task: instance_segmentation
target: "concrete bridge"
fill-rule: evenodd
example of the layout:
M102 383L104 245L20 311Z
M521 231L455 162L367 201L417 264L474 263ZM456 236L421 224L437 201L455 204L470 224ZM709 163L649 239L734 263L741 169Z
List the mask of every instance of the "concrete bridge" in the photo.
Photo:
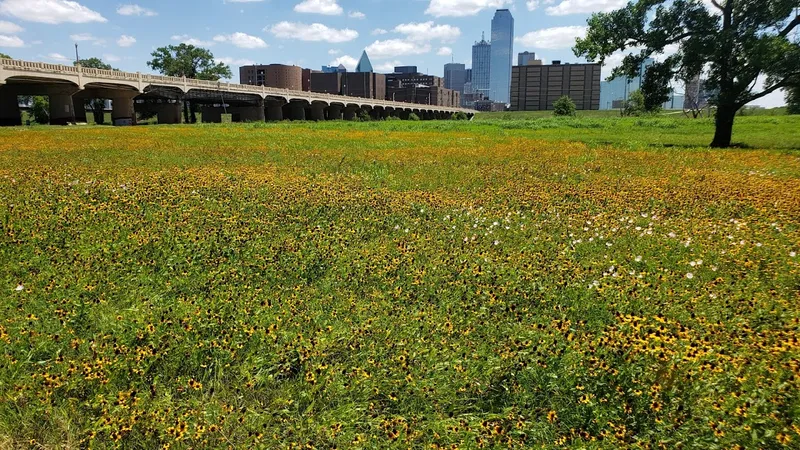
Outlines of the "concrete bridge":
M48 95L50 102L50 120L52 124L65 124L75 122L86 122L85 100L99 98L112 100L112 121L116 124L128 124L136 122L136 111L148 111L157 115L159 123L180 123L183 101L189 101L201 105L202 122L221 122L223 113L230 114L233 121L296 120L352 120L362 113L370 115L374 119L393 117L407 119L412 112L424 120L447 119L457 112L463 112L470 118L475 111L434 105L424 105L265 87L176 77L96 69L18 60L0 59L0 126L21 125L18 97L22 95Z

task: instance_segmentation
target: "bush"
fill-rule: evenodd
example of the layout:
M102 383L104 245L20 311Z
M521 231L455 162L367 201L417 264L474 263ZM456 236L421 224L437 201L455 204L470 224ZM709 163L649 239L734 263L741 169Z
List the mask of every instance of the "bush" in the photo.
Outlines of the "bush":
M796 115L800 114L800 86L798 86L793 88L787 89L786 97L787 107L787 114L792 115Z
M420 117L416 114L414 113L410 113L408 120L413 121L420 121Z
M385 121L397 121L401 120L400 117L394 116L389 116L385 118Z
M363 110L360 110L357 115L357 120L361 122L367 122L372 120L370 114Z
M576 107L574 101L568 96L563 96L555 101L553 105L554 109L554 116L576 116Z
M31 108L30 113L33 118L37 123L46 125L50 123L49 110L49 100L47 97L39 96L34 96L32 100L32 104Z
M623 110L622 115L627 117L634 116L639 117L646 113L645 98L640 89L632 92L626 102Z
M468 120L468 115L467 117L466 113L462 112L459 111L459 112L454 113L451 118L453 120Z

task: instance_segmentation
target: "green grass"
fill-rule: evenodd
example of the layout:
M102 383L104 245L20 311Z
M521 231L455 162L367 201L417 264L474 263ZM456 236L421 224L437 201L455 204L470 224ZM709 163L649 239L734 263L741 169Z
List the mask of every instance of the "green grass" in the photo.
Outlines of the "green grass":
M713 124L707 120L588 118L433 122L349 122L139 126L135 127L19 127L0 130L0 355L0 448L478 448L784 448L799 443L800 277L800 141L797 117L746 117L737 121L735 138L743 148L708 150Z

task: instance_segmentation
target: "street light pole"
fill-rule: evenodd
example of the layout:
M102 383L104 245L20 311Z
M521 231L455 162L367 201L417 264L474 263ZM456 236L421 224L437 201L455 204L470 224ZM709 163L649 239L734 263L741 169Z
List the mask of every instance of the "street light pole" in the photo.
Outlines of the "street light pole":
M75 48L76 60L76 64L79 64L80 62L80 60L78 50L78 43L75 43Z

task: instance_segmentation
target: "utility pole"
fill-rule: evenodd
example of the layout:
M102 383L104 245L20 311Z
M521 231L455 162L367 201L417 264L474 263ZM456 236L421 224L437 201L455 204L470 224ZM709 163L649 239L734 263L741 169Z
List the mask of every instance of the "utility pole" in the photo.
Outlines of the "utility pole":
M78 50L78 43L75 43L75 48L76 60L76 64L80 64L80 60Z

